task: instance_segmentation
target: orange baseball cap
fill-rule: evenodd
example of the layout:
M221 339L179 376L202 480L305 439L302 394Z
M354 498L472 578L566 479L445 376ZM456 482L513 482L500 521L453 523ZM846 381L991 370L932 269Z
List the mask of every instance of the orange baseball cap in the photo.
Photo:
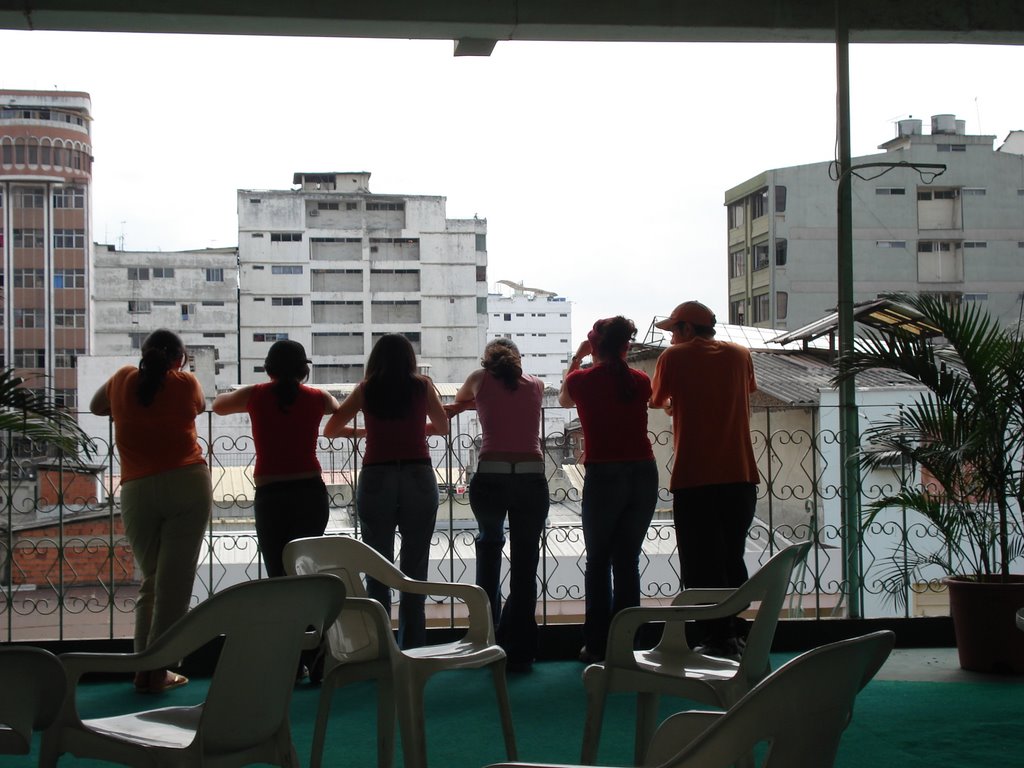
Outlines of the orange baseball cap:
M655 324L656 328L672 331L679 323L688 322L696 326L713 327L716 323L716 318L713 312L701 302L693 300L679 304L672 312L668 318Z

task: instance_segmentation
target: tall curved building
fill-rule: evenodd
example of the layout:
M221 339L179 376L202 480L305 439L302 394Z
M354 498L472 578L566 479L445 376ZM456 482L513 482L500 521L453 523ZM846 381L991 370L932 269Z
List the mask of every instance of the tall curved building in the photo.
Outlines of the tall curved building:
M0 282L3 292L0 356L4 365L13 365L33 389L52 388L56 403L76 408L76 358L88 352L88 269L91 238L90 223L92 147L90 137L90 96L84 92L0 90Z

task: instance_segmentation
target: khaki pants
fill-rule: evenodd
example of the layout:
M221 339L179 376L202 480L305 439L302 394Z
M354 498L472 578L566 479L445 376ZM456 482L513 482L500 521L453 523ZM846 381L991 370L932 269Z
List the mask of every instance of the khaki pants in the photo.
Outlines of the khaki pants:
M142 577L135 617L135 650L142 651L188 610L198 561L212 506L212 491L210 474L206 464L196 464L125 482L121 490L121 507L126 533L142 573Z

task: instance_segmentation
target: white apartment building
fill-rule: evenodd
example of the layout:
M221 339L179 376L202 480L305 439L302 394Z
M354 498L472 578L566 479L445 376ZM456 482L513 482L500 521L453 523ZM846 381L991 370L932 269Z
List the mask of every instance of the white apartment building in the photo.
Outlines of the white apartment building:
M522 356L524 371L543 380L546 387L559 388L570 357L575 350L571 338L571 304L567 299L545 289L527 287L522 284L507 280L499 280L495 289L487 297L488 324L487 331L488 340L507 336L515 342Z
M136 355L146 335L157 328L167 328L179 334L192 352L206 346L214 349L216 390L225 390L238 383L238 248L232 247L166 252L117 250L113 245L93 244L91 284L92 349L95 356Z
M376 340L385 333L402 333L412 341L421 367L438 382L461 382L478 364L487 328L486 219L447 219L445 197L370 193L368 172L296 172L291 190L238 190L241 383L261 382L264 357L272 342L286 337L303 343L313 363L311 383L324 385L360 381L365 361Z
M924 134L921 119L899 120L896 137L880 145L881 153L853 158L853 254L855 302L870 300L885 292L935 293L955 302L979 302L1006 325L1019 322L1024 284L1024 142L1015 131L999 149L993 149L994 135L967 135L965 121L945 113L931 117L931 133ZM768 170L725 192L728 234L729 323L794 330L834 310L837 303L837 184L832 161ZM943 163L947 169L939 176L909 168L855 167L873 163Z

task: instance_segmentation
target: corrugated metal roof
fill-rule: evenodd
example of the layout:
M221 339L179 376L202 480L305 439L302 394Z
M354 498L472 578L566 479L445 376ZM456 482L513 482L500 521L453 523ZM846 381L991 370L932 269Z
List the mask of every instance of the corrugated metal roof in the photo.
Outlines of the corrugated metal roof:
M810 406L819 404L821 391L834 389L830 382L836 371L834 367L813 353L760 350L751 351L759 391L789 405ZM857 389L900 388L920 388L920 384L908 377L893 371L879 369L857 374Z

